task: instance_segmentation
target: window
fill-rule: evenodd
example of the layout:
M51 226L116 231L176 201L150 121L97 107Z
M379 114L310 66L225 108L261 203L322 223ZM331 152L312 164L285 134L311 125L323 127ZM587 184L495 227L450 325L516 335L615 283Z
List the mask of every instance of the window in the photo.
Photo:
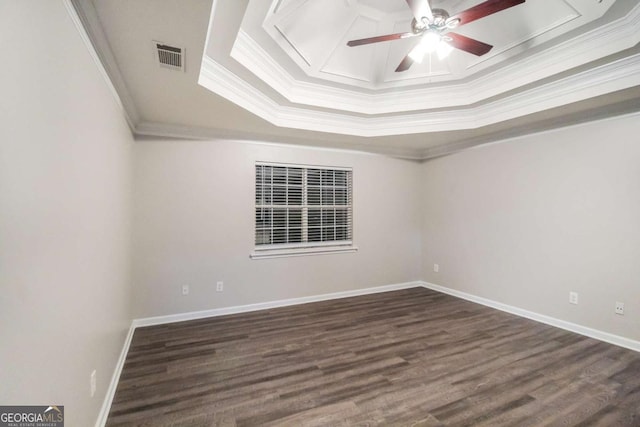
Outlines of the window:
M251 257L272 256L284 256L355 250L352 245L352 169L293 165L258 163L255 167L255 250Z

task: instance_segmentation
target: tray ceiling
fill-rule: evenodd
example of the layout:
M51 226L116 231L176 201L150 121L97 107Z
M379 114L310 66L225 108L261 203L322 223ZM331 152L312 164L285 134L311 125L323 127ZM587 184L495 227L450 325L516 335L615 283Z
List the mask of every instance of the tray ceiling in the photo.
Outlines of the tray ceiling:
M565 0L529 1L461 27L456 32L490 44L495 47L486 55L480 57L455 49L445 60L439 60L436 54L429 55L421 64L416 63L406 72L395 73L397 65L411 48L416 39L406 39L348 48L346 41L377 35L410 31L412 15L405 0L373 1L326 0L322 1L294 0L283 2L275 0L267 10L265 1L250 1L241 29L258 44L267 35L309 76L328 81L376 90L421 85L463 79L504 61L601 17L610 5L595 2L575 2L575 7ZM432 7L447 10L451 15L476 5L481 1L431 0ZM261 28L255 28L255 20L250 18L251 13L265 18ZM250 68L262 65L254 61L241 57L240 62ZM236 44L246 42L245 38L238 38Z
M227 50L208 45L199 83L276 125L311 130L322 130L366 137L478 128L639 84L636 59L614 64L604 61L594 67L582 68L636 45L640 39L638 18L640 6L618 0L616 12L603 19L615 3L610 0L532 0L461 27L456 32L495 45L489 54L479 57L457 50L445 60L430 58L402 73L393 71L410 49L406 39L349 48L345 43L351 39L408 30L412 15L405 1L311 0L250 0L244 9L239 27ZM432 6L456 12L481 3L477 0L432 0ZM209 41L216 37L217 22L226 18L225 0L218 0L211 17ZM621 67L636 74L632 76L616 75L616 83L597 81L601 76ZM228 71L227 80L222 85L219 76Z
M428 59L399 74L393 71L411 47L401 40L348 48L347 40L409 30L412 15L405 0L71 0L87 33L128 114L136 134L192 137L224 137L356 149L421 159L504 137L538 131L554 126L640 110L640 3L622 0L532 0L458 28L456 32L495 45L487 55L479 57L457 50L444 60ZM179 73L158 68L152 53L153 40L186 49L185 70ZM431 6L455 13L478 4L482 0L431 0Z

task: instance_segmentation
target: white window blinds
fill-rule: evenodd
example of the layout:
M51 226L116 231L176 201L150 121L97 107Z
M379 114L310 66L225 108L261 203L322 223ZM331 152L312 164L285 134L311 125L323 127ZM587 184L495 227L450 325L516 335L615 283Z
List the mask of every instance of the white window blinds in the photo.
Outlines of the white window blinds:
M278 247L304 247L322 245L351 244L352 236L352 173L350 169L286 165L264 164L256 164L255 198L255 245L263 247L274 244Z

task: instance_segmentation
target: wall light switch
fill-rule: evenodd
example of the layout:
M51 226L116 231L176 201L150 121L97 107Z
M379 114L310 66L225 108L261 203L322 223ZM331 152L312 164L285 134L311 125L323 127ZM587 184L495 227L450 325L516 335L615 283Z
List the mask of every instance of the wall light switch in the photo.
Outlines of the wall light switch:
M434 264L433 267L433 271L437 273L439 272L439 264Z
M185 296L189 294L189 285L182 285L181 292L182 290L182 295Z

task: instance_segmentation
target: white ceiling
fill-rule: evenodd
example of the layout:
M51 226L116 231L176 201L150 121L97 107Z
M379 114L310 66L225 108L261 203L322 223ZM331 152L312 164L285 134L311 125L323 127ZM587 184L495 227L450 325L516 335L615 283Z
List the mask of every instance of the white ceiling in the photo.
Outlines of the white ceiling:
M412 14L403 0L73 0L82 22L127 111L132 127L137 134L194 138L222 137L362 150L419 159L432 157L498 139L628 112L640 110L640 4L634 0L531 0L461 27L455 31L495 46L482 58L457 50L446 60L428 59L399 74L393 70L412 47L413 40L399 40L358 47L345 46L348 40L410 30ZM174 71L159 67L153 52L152 40L186 48L186 72ZM431 6L443 8L452 14L483 2L479 0L431 0Z
M455 49L446 60L439 60L436 55L429 56L422 64L414 64L407 72L395 73L396 67L418 39L406 39L363 46L355 48L345 45L348 40L386 34L410 31L412 15L405 0L334 0L314 1L302 0L274 1L254 0L249 2L240 29L244 34L236 40L232 53L238 50L237 60L258 75L254 67L269 67L261 58L253 55L246 57L239 52L252 49L251 42L261 47L269 54L274 51L268 39L275 41L306 75L328 82L337 82L356 87L377 90L407 88L414 92L420 85L423 92L432 83L462 80L498 64L513 63L511 58L600 18L611 6L612 2L557 0L532 0L461 27L455 31L495 46L488 54L480 57ZM446 9L451 15L476 5L484 0L431 0L432 7ZM277 56L273 56L274 61L285 62ZM616 50L608 45L610 51Z

